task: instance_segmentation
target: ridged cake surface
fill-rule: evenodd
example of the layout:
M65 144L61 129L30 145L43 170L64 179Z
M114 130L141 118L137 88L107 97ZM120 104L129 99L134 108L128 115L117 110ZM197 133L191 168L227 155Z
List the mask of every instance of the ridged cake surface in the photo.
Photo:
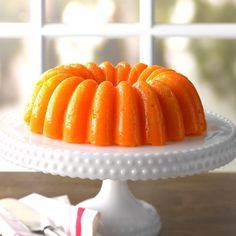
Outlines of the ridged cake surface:
M70 143L104 145L136 146L143 145L164 145L169 141L179 141L183 140L185 136L194 135L202 135L206 130L206 122L203 107L199 96L193 84L184 76L173 70L156 65L150 66L140 63L132 66L125 62L120 62L117 66L113 66L110 62L104 62L99 65L92 62L84 65L80 64L76 64L64 65L53 68L45 72L37 83L25 110L24 119L32 132L42 134L50 138L63 140Z

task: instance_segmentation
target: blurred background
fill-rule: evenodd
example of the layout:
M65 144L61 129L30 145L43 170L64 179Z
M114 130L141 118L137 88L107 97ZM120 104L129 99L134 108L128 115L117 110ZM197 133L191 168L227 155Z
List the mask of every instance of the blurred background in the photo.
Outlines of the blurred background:
M132 64L139 62L142 57L143 49L140 43L142 35L139 30L140 24L141 2L146 0L37 0L9 0L0 2L0 112L12 108L19 108L23 107L32 90L34 84L38 79L41 72L59 64L78 63L93 61L100 63L105 60L109 60L115 64L122 60L126 60ZM188 37L188 31L185 37L163 37L156 35L152 35L149 47L152 51L145 57L150 57L146 63L158 64L172 68L188 76L197 88L206 109L219 113L229 118L236 124L236 40L232 38L224 38L224 31L221 37ZM236 0L152 0L150 12L147 17L152 17L152 27L160 25L164 27L169 25L210 24L236 24ZM120 25L120 32L108 34L103 31L109 26L111 30ZM220 170L227 171L236 171L236 164L233 163ZM96 29L96 33L89 32L90 29ZM71 29L76 29L75 34L71 33Z

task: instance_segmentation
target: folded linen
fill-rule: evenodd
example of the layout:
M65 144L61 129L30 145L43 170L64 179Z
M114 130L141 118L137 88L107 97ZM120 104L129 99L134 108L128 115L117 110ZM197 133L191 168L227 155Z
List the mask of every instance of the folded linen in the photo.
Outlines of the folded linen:
M68 196L61 196L54 198L50 198L43 196L39 194L34 193L17 200L20 202L37 211L41 215L46 218L48 218L53 225L62 227L68 236L98 236L97 230L100 219L100 214L96 210L84 208L80 208L76 206L71 205ZM1 207L0 212L0 235L5 236L36 236L37 234L31 233L27 227L23 225L20 221L13 217L8 211ZM24 212L21 213L24 214Z

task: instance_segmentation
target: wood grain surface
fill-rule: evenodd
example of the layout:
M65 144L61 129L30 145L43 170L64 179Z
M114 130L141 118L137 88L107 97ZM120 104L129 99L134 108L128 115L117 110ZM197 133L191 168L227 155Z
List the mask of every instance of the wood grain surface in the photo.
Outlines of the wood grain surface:
M160 236L236 236L236 174L222 173L212 173L196 176L166 180L152 181L141 181L129 182L130 187L135 196L152 204L157 208L161 216L162 228ZM17 198L36 192L44 195L50 197L67 194L73 204L77 203L83 200L94 196L98 191L102 181L95 180L71 179L71 178L55 176L39 173L26 173L4 172L0 174L0 198L12 197Z

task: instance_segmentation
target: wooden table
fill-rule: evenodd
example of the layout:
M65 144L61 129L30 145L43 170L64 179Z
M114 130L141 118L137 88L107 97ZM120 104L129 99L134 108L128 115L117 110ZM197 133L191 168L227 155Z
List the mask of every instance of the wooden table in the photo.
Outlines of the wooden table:
M160 236L236 236L236 174L216 173L207 174L190 177L156 181L143 181L129 182L131 188L135 196L152 204L157 207L160 214L163 225ZM39 173L0 173L0 198L12 197L17 198L24 196L33 192L36 192L50 197L65 194L67 194L74 204L95 195L100 188L101 182L88 180L76 179L47 175Z

